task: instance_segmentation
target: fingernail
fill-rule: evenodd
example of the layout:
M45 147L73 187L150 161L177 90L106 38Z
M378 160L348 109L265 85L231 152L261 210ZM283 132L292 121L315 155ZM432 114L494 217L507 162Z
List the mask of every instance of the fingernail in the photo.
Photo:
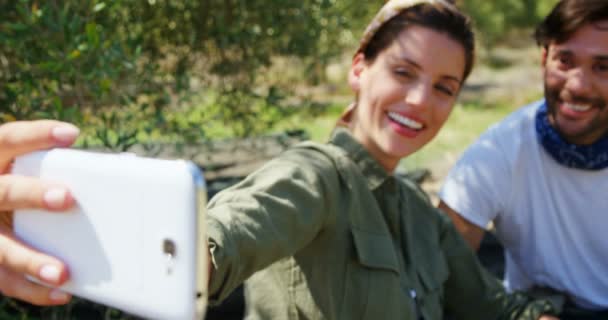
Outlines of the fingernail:
M64 189L54 188L47 191L46 191L43 197L46 204L50 209L62 209L65 204L67 193L68 192Z
M54 289L53 291L52 289L49 295L49 299L56 302L63 302L69 299L70 295L58 289Z
M46 282L52 283L56 283L59 282L61 272L59 268L53 265L45 265L40 269L39 274L40 278Z
M68 146L72 144L79 134L80 130L76 127L72 125L68 124L63 124L63 125L56 127L52 129L52 135L54 139L58 142L59 146Z

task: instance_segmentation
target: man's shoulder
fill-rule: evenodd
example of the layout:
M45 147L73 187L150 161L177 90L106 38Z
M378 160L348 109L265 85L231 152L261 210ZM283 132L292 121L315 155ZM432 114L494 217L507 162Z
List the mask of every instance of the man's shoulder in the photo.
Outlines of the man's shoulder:
M538 108L545 102L541 100L522 107L516 110L499 122L493 125L485 132L471 145L467 148L451 172L463 171L470 172L475 172L478 174L484 174L489 177L501 172L506 173L520 161L528 159L525 155L529 153L536 140L535 125L535 118ZM501 165L503 170L500 172Z
M498 134L509 134L510 136L517 135L524 133L529 129L534 126L534 120L538 109L544 102L544 100L540 100L518 108L503 119L490 127L488 131Z

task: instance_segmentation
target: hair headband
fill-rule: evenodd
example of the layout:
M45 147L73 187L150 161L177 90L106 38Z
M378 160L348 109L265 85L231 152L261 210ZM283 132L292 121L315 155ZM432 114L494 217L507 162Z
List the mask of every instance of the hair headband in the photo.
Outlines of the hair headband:
M382 26L388 21L398 15L404 10L420 4L428 3L429 4L439 4L456 10L453 4L446 0L389 0L380 10L372 20L365 30L365 31L360 42L359 48L357 52L363 52L373 37Z

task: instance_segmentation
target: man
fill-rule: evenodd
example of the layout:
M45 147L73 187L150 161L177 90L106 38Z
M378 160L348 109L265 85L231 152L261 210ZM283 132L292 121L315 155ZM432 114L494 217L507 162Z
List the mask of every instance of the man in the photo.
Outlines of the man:
M608 319L608 235L608 227L608 0L561 0L538 28L535 35L542 50L542 67L544 74L545 98L519 110L488 130L466 152L449 174L440 193L440 207L451 216L456 226L473 248L477 250L488 223L493 222L497 237L505 248L506 268L505 283L510 290L525 290L551 292L563 298L565 309L561 319Z

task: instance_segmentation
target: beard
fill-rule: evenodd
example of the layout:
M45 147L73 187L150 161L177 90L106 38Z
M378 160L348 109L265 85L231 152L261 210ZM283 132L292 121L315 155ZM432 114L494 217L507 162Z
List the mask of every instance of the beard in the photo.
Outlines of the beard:
M586 126L574 132L569 132L558 122L560 104L564 102L561 98L561 91L563 88L563 84L558 87L551 87L545 80L544 85L545 99L547 107L547 113L550 123L563 139L567 141L575 144L579 141L591 135L595 135L599 132L603 132L600 138L608 133L608 117L604 118L601 116L607 106L605 99L596 96L592 97L575 96L570 94L567 98L569 103L577 105L588 105L599 110L600 115L591 120Z

